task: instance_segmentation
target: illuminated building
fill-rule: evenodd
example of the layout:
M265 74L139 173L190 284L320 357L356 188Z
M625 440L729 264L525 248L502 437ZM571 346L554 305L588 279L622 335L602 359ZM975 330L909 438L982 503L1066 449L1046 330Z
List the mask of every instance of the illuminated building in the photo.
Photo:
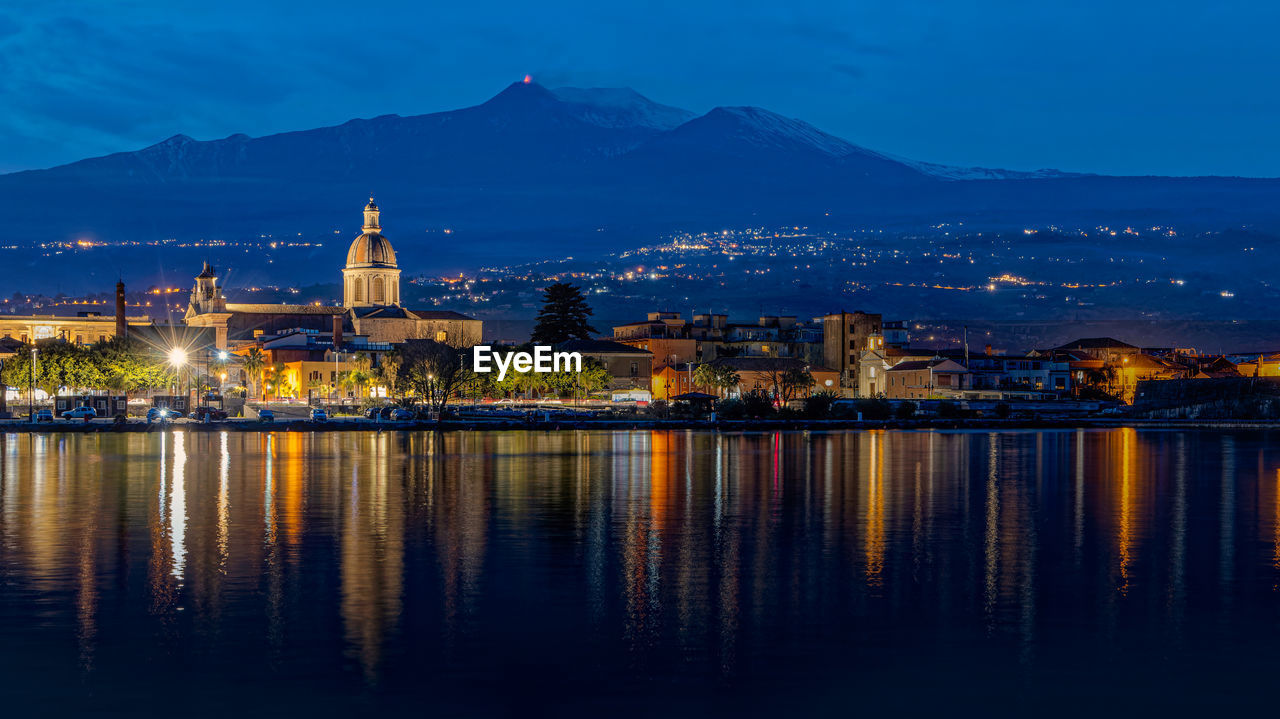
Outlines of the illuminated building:
M7 338L27 344L44 340L61 340L79 345L91 344L109 339L126 331L129 326L151 326L152 320L146 316L129 317L125 315L124 283L117 283L116 316L104 315L96 311L82 311L73 316L37 315L0 315L0 338Z
M839 373L840 386L856 386L858 379L858 371L861 354L865 351L881 349L883 345L882 315L856 311L852 313L842 312L822 316L823 364ZM879 345L874 346L870 343L874 335L878 338Z
M251 340L261 335L296 329L332 332L340 345L342 334L362 335L374 342L398 343L408 339L431 339L459 346L468 346L479 342L482 335L482 321L456 312L408 309L401 305L399 272L394 250L388 239L381 233L380 210L372 200L365 206L363 230L350 245L343 273L343 306L231 303L226 300L215 269L206 263L196 280L184 320L190 326L214 328L219 350Z

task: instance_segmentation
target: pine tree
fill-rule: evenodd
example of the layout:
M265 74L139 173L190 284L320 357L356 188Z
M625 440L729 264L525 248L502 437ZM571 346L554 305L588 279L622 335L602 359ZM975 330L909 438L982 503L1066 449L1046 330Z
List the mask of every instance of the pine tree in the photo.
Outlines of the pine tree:
M532 334L531 341L536 344L553 345L572 339L589 339L597 331L588 324L588 317L593 313L578 287L567 283L555 283L544 289L544 305L538 316L538 322Z

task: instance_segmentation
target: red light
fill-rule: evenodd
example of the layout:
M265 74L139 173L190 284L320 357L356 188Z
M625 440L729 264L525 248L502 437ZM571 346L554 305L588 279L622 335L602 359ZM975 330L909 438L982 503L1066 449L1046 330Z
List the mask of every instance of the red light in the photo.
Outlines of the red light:
M527 74L526 75L523 80L524 85L525 84L531 84L532 82L532 76Z

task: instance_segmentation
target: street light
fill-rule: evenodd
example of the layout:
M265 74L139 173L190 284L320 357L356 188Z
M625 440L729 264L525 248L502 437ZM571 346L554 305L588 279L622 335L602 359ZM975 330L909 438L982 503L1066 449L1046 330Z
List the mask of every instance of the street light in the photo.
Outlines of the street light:
M186 364L188 356L186 350L180 347L173 347L168 354L168 363L174 367L178 374L178 390L183 392L182 378L181 373L182 367ZM185 411L186 399L184 395L183 405L184 404L183 410Z
M30 418L33 424L35 422L34 405L34 394L36 387L36 367L38 350L34 345L31 349L31 388L29 396L29 408Z

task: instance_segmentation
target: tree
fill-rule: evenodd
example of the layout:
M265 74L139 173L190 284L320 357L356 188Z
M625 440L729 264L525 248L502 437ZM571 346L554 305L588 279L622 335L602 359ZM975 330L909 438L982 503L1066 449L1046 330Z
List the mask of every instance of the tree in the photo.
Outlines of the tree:
M386 388L387 395L392 398L398 397L400 387L399 376L403 362L401 352L397 351L383 355L379 365L374 371L374 378Z
M286 367L284 363L280 362L274 362L267 367L265 371L270 376L266 388L278 399L288 395L290 386L285 375Z
M807 394L816 382L807 368L793 368L785 371L780 378L781 399L785 403L803 394Z
M720 396L741 383L741 378L738 372L728 365L713 363L703 363L694 369L693 378L695 384L703 387Z
M400 347L401 366L399 371L400 381L417 396L423 400L432 411L440 412L454 394L470 380L471 372L464 364L465 352L460 348L432 340L409 340Z
M254 394L253 389L257 389L261 387L261 375L266 365L266 355L260 348L254 347L249 350L245 356L243 363L243 368L246 374L246 382L251 388L250 395Z
M94 345L91 349L92 360L102 377L104 387L128 394L139 391L166 386L172 383L173 371L161 355L137 339L124 336L117 336Z
M36 361L35 386L49 394L55 394L62 386L74 390L105 387L105 382L99 367L88 349L60 340L45 340L36 344L38 355ZM31 349L28 345L6 361L3 375L7 386L26 387L31 386Z
M588 319L593 313L578 287L567 283L560 282L548 286L544 291L544 304L538 315L538 321L532 333L531 341L536 344L555 345L571 339L589 339L597 331L589 325Z
M588 357L584 359L581 372L576 375L577 386L585 395L589 395L606 390L610 385L613 378L607 367L597 359Z
M365 389L373 377L372 366L372 360L368 354L363 352L358 352L349 360L350 371L346 373L346 380L348 385L355 388L357 395L362 397L366 395Z
M774 397L784 404L813 386L814 380L807 368L796 366L797 361L783 358L773 358L767 362L767 367L764 371Z

